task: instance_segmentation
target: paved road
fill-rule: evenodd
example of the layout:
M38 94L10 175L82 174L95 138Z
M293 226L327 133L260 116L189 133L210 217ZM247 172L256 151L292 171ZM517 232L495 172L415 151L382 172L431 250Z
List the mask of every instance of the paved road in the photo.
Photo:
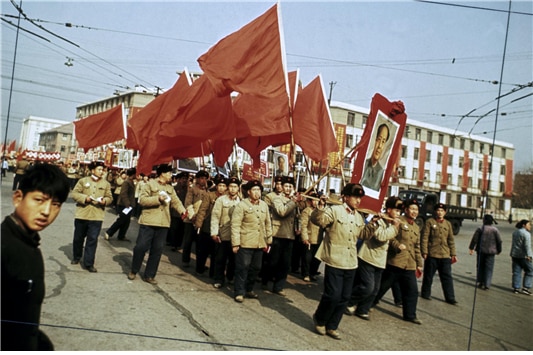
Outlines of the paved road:
M468 243L478 223L466 222L456 239L459 262L454 265L455 290L459 303L456 307L445 303L437 275L433 288L433 301L418 299L418 317L424 325L409 324L401 319L401 310L393 305L390 291L371 315L371 322L348 316L343 317L339 330L344 338L340 341L315 334L311 318L321 294L322 283L305 283L296 275L289 276L286 299L256 288L260 296L258 300L246 300L242 305L233 301L231 289L214 290L208 277L194 275L194 267L181 269L181 253L165 249L157 277L158 285L151 285L139 279L130 282L126 277L138 228L137 220L133 220L128 234L131 243L100 239L96 259L97 273L91 273L71 264L74 209L74 203L69 198L55 223L42 233L42 246L46 267L46 296L42 310L41 327L50 337L58 350L160 350L195 350L199 351L218 350L238 351L243 350L332 350L337 351L360 350L396 351L423 350L533 350L532 325L533 297L513 294L511 288L510 235L514 227L503 221L499 225L504 241L504 251L496 259L493 285L489 291L475 290L475 258L468 255ZM2 218L12 211L11 194L12 174L2 181ZM104 228L110 227L116 216L109 211L104 222Z

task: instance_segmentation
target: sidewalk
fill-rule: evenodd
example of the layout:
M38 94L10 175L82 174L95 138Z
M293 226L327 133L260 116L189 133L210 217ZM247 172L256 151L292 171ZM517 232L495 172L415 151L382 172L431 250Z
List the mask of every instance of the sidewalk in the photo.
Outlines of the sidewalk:
M116 240L116 236L108 241L101 237L98 246L95 266L99 273L89 273L78 265L71 265L73 226L75 205L69 197L56 221L41 233L46 272L46 295L42 310L41 327L53 341L57 350L154 350L159 351L182 350L230 350L350 351L355 350L403 351L442 350L462 351L469 350L533 350L531 319L533 312L533 297L511 293L510 235L514 226L502 221L498 226L504 240L504 251L496 259L493 286L488 292L474 289L475 258L468 255L467 247L477 223L466 222L456 240L459 262L454 265L455 289L459 305L453 306L444 302L439 280L435 277L432 302L418 298L418 317L424 324L418 325L402 321L400 308L394 307L390 291L371 315L371 322L344 315L339 330L343 338L339 341L314 333L311 316L316 308L322 289L322 278L316 283L305 283L295 275L289 276L285 298L263 291L256 285L259 300L246 299L243 304L234 303L232 288L214 289L208 277L194 275L194 260L189 269L181 269L181 253L165 248L157 276L158 285L144 283L139 276L133 282L126 279L138 230L137 220L133 219L128 233L129 243ZM2 219L12 211L11 198L12 173L2 181ZM108 208L101 235L117 217ZM470 325L474 308L473 327L470 339Z

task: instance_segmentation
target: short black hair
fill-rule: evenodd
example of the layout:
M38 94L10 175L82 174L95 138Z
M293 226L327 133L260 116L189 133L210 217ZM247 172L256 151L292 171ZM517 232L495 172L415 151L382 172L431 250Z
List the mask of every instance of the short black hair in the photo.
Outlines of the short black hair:
M376 139L377 137L378 136L380 131L384 128L388 129L387 130L387 134L386 141L388 141L390 136L390 129L388 125L384 123L380 125L377 130Z
M18 190L21 190L24 195L29 192L38 191L48 195L62 203L66 201L70 190L70 182L66 176L59 167L49 164L37 164L28 168L26 172L21 178L18 186Z

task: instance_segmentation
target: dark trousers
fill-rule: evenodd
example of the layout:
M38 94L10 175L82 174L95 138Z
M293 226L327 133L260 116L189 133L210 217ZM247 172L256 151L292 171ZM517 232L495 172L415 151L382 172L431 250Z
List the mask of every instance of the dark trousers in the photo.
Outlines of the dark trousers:
M416 310L418 298L418 288L415 274L415 270L409 270L401 269L387 264L385 271L383 273L380 289L373 303L377 303L394 283L397 281L401 290L402 302L403 318L406 320L410 320L416 318Z
M353 283L355 277L356 269L348 270L335 268L326 264L325 268L324 287L324 291L314 316L318 325L324 326L329 330L336 330L339 325L346 307L351 296Z
M270 280L274 281L273 290L275 292L283 290L290 266L293 245L294 241L290 239L280 238L274 237L269 255L269 263L263 275L262 283L265 284Z
M235 271L235 255L232 249L231 241L223 241L220 243L216 243L215 250L215 258L214 277L215 283L224 284L225 279L231 281L234 279Z
M293 243L293 246L291 258L291 271L294 273L301 271L301 272L303 276L303 271L300 269L303 265L304 263L305 253L307 249L307 246L303 244L303 243L300 236L296 236L296 238Z
M183 241L182 258L182 262L187 264L190 263L191 258L192 246L193 243L196 239L197 234L192 223L184 223L184 234Z
M83 266L88 267L94 266L96 252L98 240L98 236L101 230L102 221L75 219L74 222L73 255L73 260L81 260L83 254Z
M140 224L139 227L139 231L135 247L134 246L131 271L136 274L140 271L145 254L149 251L149 254L144 273L144 278L155 278L158 268L165 243L168 228L164 227L155 227Z
M261 268L263 252L262 249L240 248L239 249L235 257L235 271L234 296L243 295L247 292L253 291L255 280Z
M132 209L127 215L122 212L125 206L117 205L117 211L118 215L115 221L106 232L111 238L118 229L118 239L122 240L126 238L126 233L128 229L130 224L131 216L134 213Z
M358 259L358 268L357 268L351 297L348 306L357 306L357 314L368 314L373 303L375 297L378 293L380 288L383 269L377 267L368 263L361 259Z
M311 244L308 246L304 246L305 252L304 257L302 261L302 276L304 277L309 276L313 276L317 275L320 264L320 260L314 257L319 246L319 244Z
M477 253L477 281L488 288L491 286L491 282L493 273L495 259L495 255L493 254Z
M18 188L18 184L23 175L24 174L15 174L13 182L13 185L12 190L14 191Z
M446 301L455 301L451 262L451 258L437 258L427 257L424 263L424 271L423 280L421 288L421 296L427 298L431 297L431 289L434 276L438 270L440 280L444 296Z
M180 216L171 216L171 222L167 237L167 244L176 249L181 247L183 242L184 230L184 223Z
M209 276L212 277L214 276L214 261L215 247L215 243L210 234L205 232L201 232L198 236L196 247L196 272L201 274L205 271L207 259L210 258Z

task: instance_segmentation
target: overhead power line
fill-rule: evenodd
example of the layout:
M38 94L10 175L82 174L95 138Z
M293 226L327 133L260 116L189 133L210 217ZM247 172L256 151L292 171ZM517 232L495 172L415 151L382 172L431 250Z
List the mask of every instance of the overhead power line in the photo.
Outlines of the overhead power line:
M443 2L432 1L424 0L415 0L413 1L432 4L448 6L457 7L467 8L481 10L497 12L508 13L516 14L521 15L533 16L533 13L522 12L505 10L483 7L468 5Z

